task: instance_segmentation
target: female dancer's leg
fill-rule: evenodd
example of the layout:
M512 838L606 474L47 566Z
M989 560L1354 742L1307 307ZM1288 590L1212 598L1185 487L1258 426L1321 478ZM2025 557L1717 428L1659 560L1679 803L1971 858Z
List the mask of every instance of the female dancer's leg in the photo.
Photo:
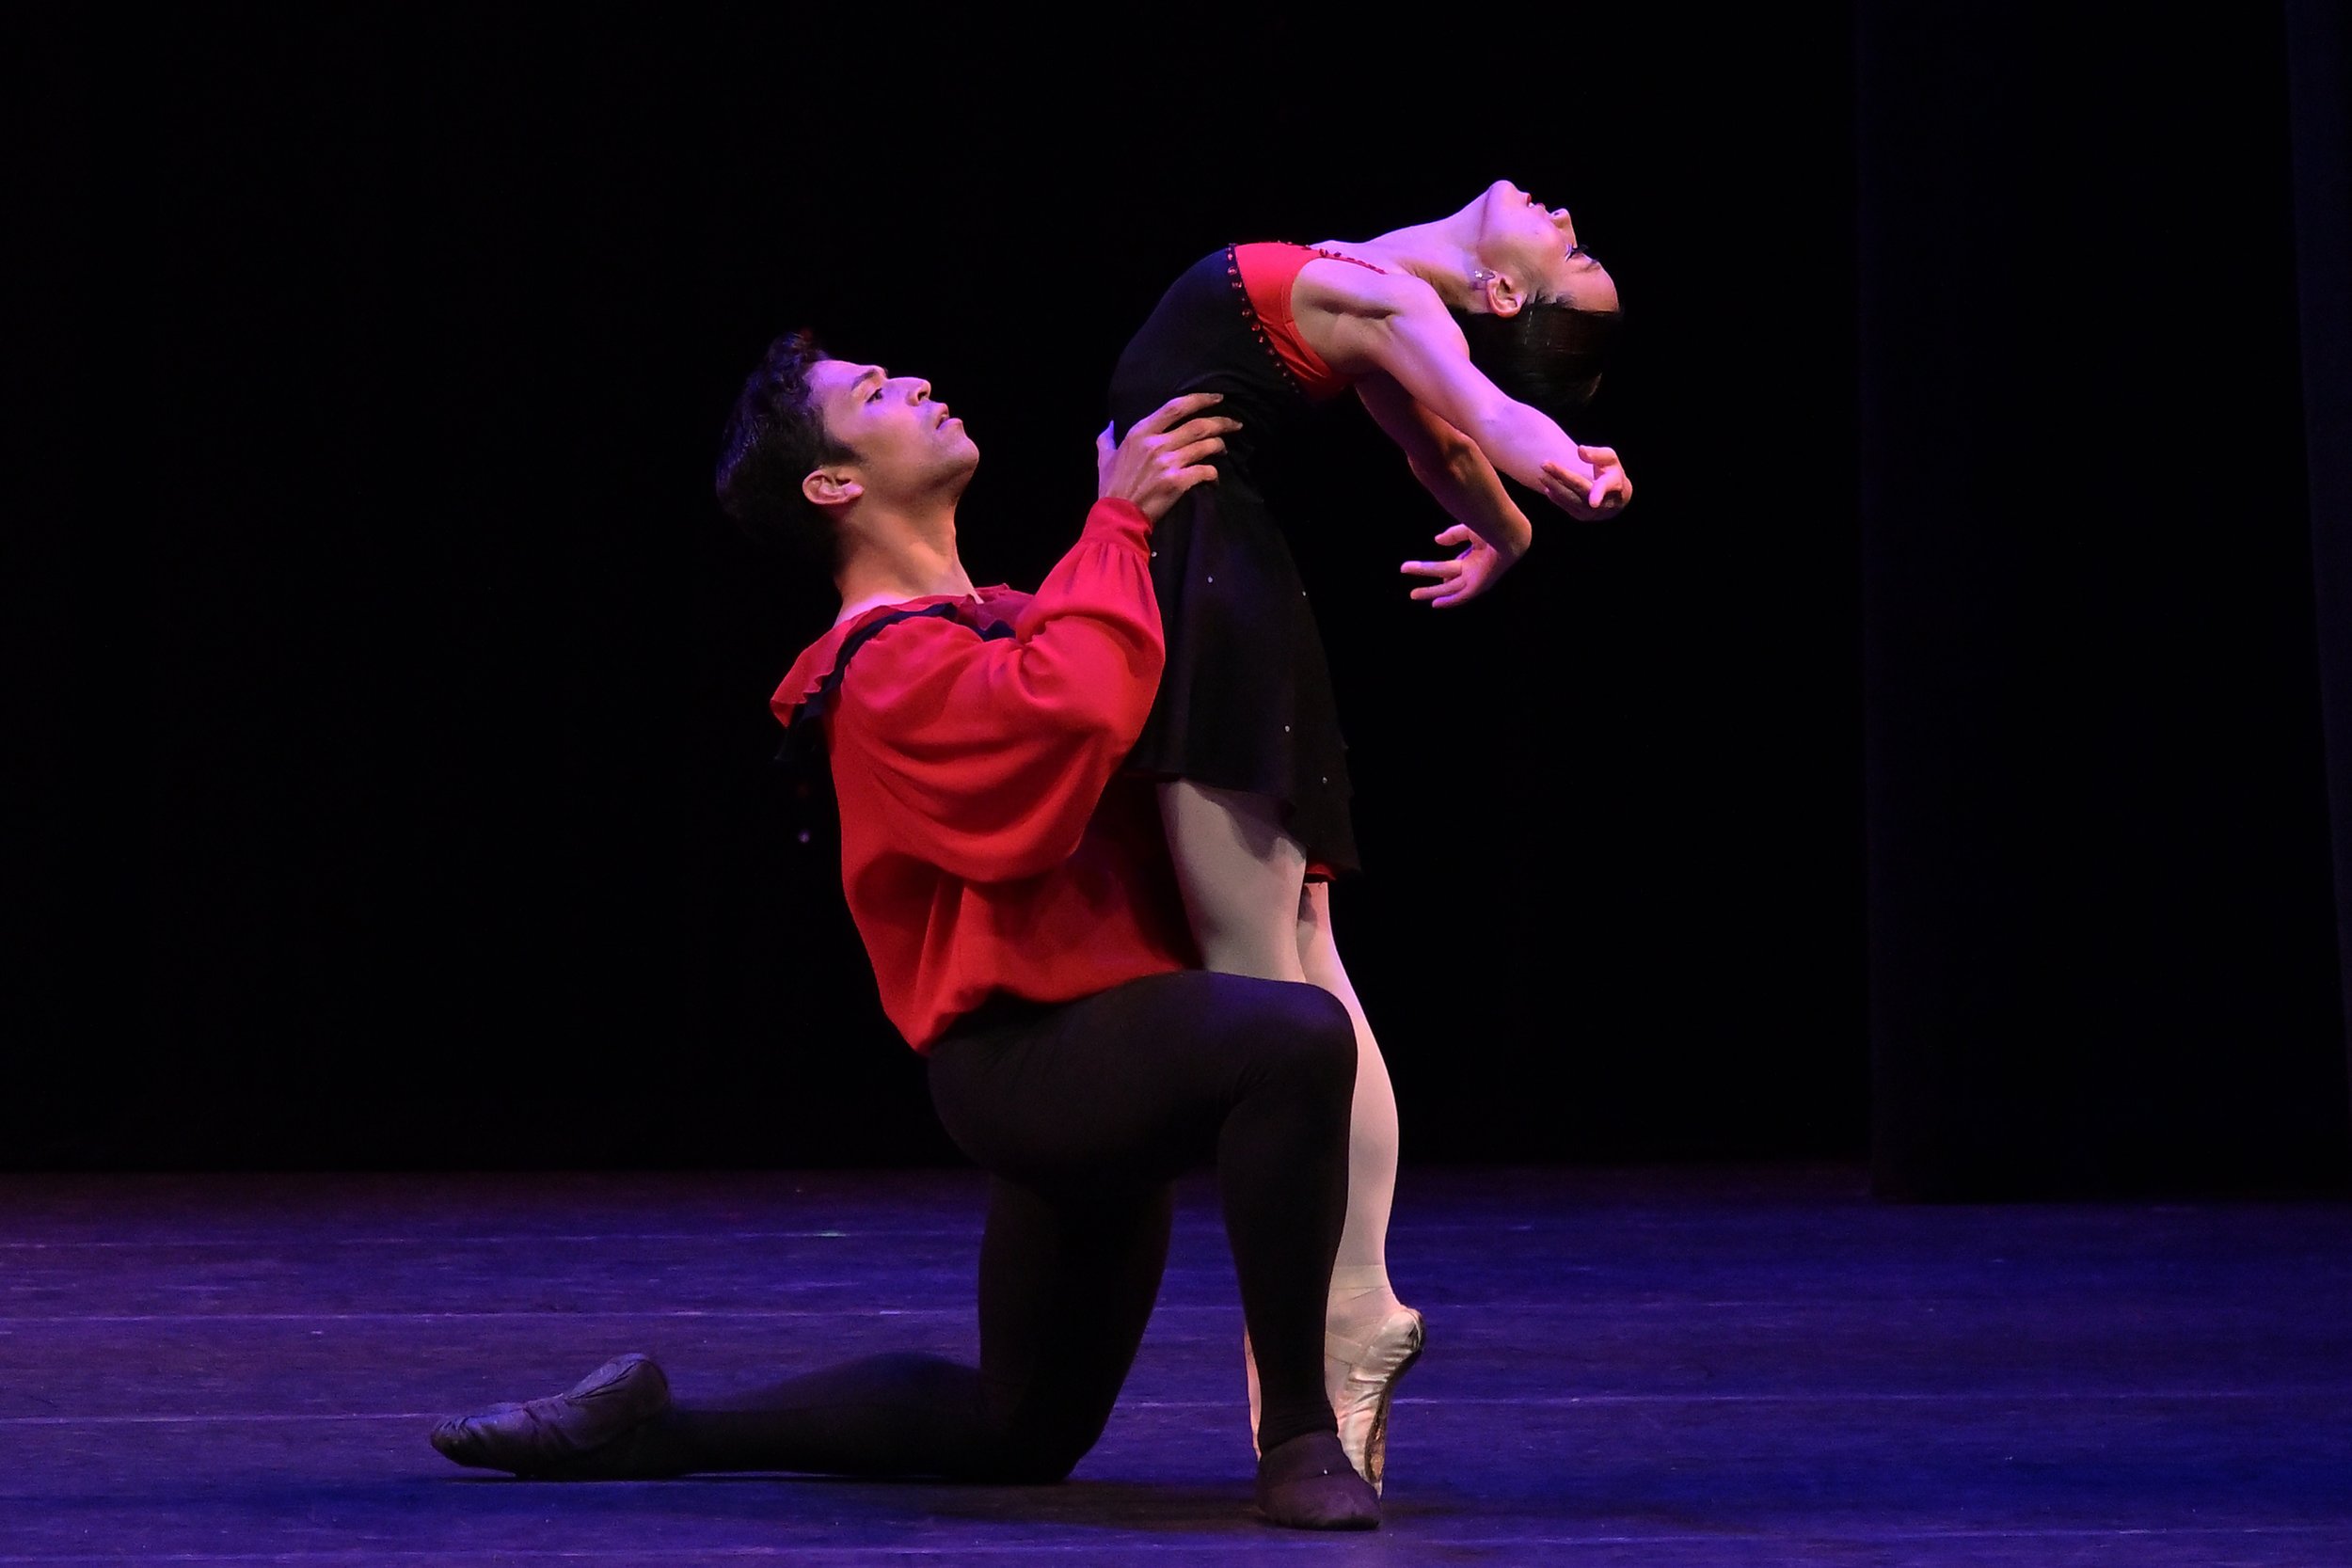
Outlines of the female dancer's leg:
M1329 1331L1352 1340L1364 1339L1398 1305L1385 1267L1385 1245L1397 1171L1399 1142L1398 1112L1389 1072L1361 1005L1336 950L1330 921L1328 881L1307 883L1296 908L1295 940L1304 976L1342 1001L1353 1023L1359 1053L1351 1119L1349 1205L1334 1270Z
M1281 828L1279 804L1268 798L1177 780L1160 785L1158 793L1162 817L1187 916L1207 969L1294 982L1306 980L1295 925L1306 871L1304 847Z
M1343 1003L1354 1027L1359 1055L1352 1103L1348 1209L1327 1302L1325 1380L1344 1450L1375 1491L1383 1486L1388 1420L1397 1382L1422 1354L1425 1330L1420 1313L1399 1303L1386 1269L1385 1245L1396 1178L1399 1142L1396 1104L1386 1065L1337 950L1331 928L1328 881L1308 883L1298 905L1296 933L1302 965L1310 980Z
M1359 1059L1351 1118L1348 1204L1327 1308L1326 1381L1350 1457L1375 1487L1381 1483L1389 1399L1395 1380L1419 1354L1422 1336L1419 1315L1400 1307L1386 1270L1385 1246L1398 1159L1397 1114L1385 1063L1331 938L1327 882L1307 883L1305 849L1280 825L1279 805L1268 798L1176 781L1160 785L1159 800L1183 899L1205 964L1214 971L1311 981L1342 1001L1355 1029ZM1255 1362L1250 1365L1255 1425Z

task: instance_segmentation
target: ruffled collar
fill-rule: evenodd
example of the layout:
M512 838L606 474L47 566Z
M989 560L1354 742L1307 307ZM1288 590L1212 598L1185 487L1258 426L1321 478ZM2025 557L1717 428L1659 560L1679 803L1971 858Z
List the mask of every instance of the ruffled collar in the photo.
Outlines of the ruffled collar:
M845 651L882 623L914 614L933 614L960 620L987 632L993 626L1009 626L1018 609L1029 597L1002 584L977 589L973 595L931 595L872 607L834 626L802 652L771 698L771 711L789 729L809 702L836 683Z

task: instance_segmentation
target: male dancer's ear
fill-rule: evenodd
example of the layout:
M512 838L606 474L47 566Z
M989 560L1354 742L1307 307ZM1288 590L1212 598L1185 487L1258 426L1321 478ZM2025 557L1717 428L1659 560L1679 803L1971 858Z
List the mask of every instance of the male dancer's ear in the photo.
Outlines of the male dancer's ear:
M811 501L818 505L845 504L859 498L865 492L862 483L845 467L813 469L802 482L803 494Z

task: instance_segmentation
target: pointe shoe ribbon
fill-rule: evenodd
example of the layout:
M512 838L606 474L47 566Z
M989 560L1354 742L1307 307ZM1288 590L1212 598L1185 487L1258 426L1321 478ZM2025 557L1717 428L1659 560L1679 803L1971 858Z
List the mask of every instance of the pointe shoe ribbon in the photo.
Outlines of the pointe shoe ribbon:
M631 1353L610 1361L563 1393L525 1402L499 1404L478 1414L442 1420L430 1434L433 1447L458 1465L507 1471L518 1476L564 1477L593 1473L595 1452L668 1407L670 1397L665 1375L650 1357Z

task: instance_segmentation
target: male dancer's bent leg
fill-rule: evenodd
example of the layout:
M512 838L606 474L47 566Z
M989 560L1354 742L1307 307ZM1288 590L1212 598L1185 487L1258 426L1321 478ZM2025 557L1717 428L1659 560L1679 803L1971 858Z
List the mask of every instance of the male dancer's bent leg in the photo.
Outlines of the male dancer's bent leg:
M1139 1343L1165 1262L1171 1178L1212 1155L1264 1394L1259 1497L1270 1516L1294 1525L1371 1525L1377 1509L1339 1451L1322 1378L1323 1302L1346 1202L1348 1115L1357 1051L1349 1017L1327 992L1307 985L1187 971L1129 983L1070 1005L998 1009L994 1021L938 1042L930 1066L934 1101L950 1136L994 1179L981 1268L981 1365L977 1369L925 1354L879 1355L813 1372L736 1399L628 1414L621 1431L576 1430L552 1452L535 1436L573 1418L567 1395L442 1424L435 1444L457 1462L534 1474L616 1477L754 1468L1007 1481L1058 1480L1097 1440ZM647 1363L624 1378L660 1378Z
M1028 1020L943 1043L931 1059L932 1096L947 1132L977 1163L1000 1177L1041 1185L1164 1181L1213 1156L1248 1324L1278 1350L1265 1372L1265 1448L1313 1430L1334 1430L1321 1374L1324 1298L1346 1204L1348 1113L1356 1062L1353 1026L1343 1009L1318 987L1195 971L1135 981Z

